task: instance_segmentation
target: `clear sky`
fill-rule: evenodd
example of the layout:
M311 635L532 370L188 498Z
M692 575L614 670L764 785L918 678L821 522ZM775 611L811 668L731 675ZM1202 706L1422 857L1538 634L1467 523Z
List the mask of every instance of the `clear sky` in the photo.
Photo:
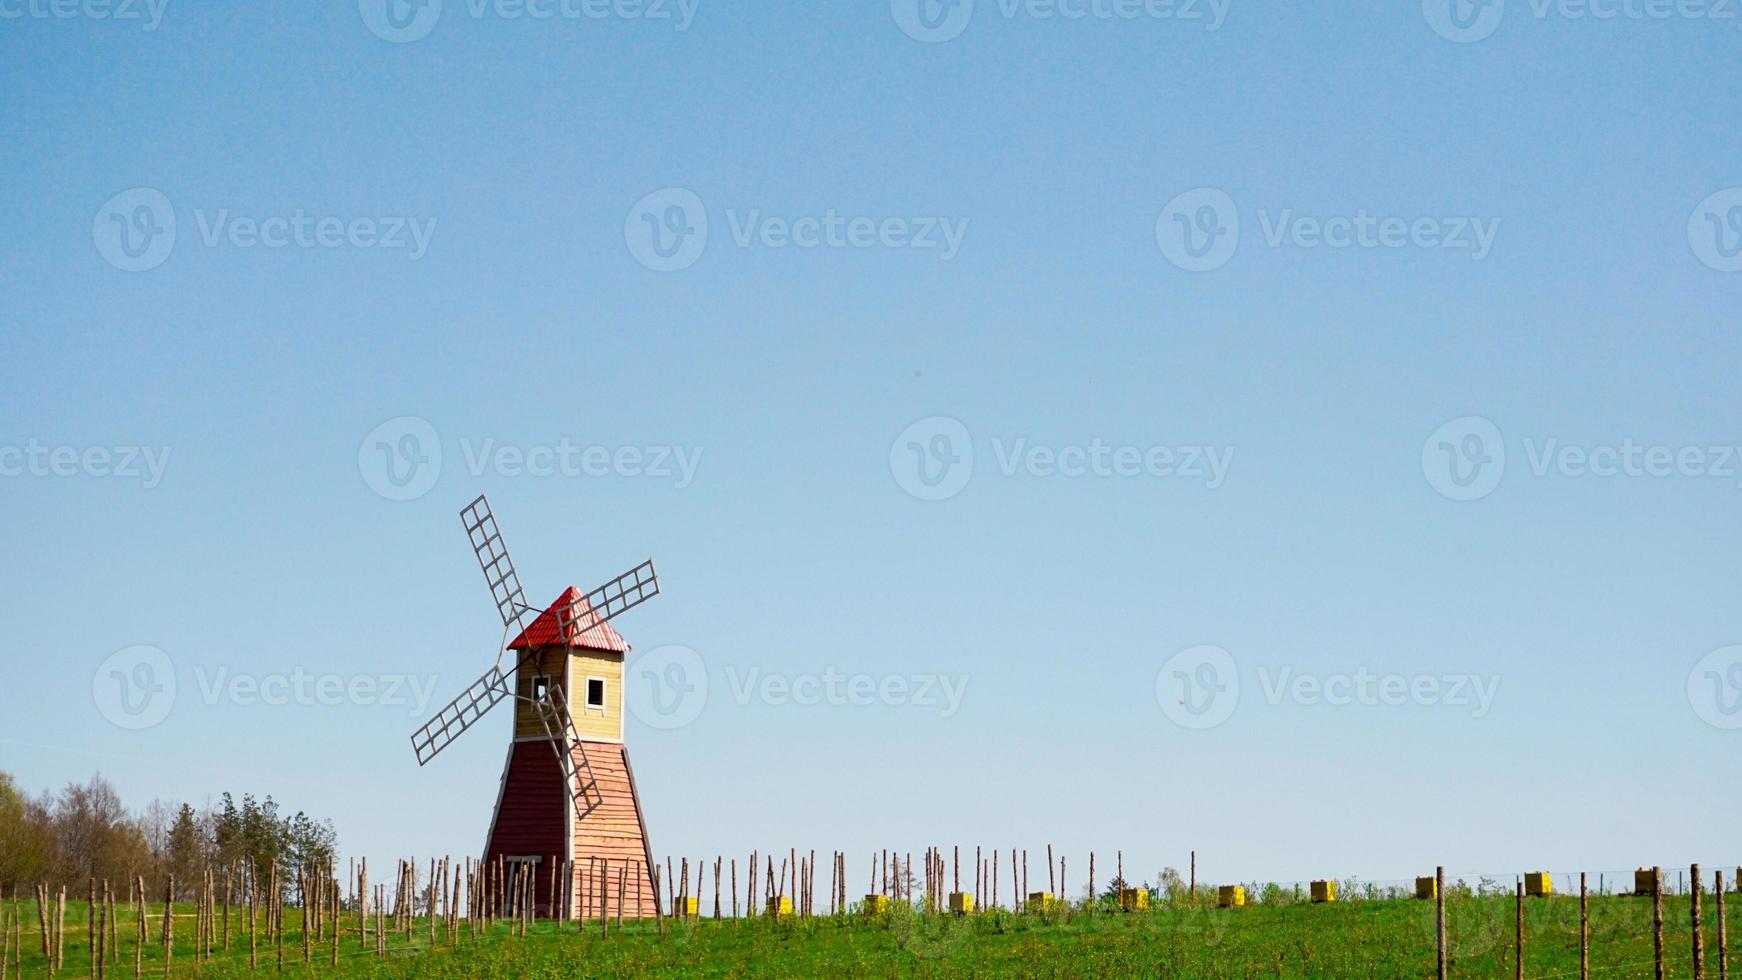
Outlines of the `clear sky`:
M656 850L694 856L794 847L850 851L956 844L1125 853L1133 868L1183 867L1195 847L1206 880L1481 871L1735 864L1742 721L1742 520L1741 274L1742 20L1652 4L1277 3L749 2L558 4L0 0L0 501L9 520L0 578L0 766L37 791L102 772L134 803L253 791L334 819L350 854L460 854L481 848L509 730L504 710L421 770L406 737L490 664L501 631L456 513L489 492L532 599L592 586L652 555L665 593L617 622L637 650L628 738Z

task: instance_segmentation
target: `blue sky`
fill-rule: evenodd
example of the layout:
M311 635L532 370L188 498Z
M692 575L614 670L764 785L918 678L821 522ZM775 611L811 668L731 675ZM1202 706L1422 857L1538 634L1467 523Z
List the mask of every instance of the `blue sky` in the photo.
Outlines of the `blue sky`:
M1475 873L1734 863L1742 620L1735 599L1742 477L1735 247L1742 238L1742 99L1730 85L1742 21L1637 3L1439 9L1429 3L1144 5L932 7L916 22L913 0L665 6L551 7L548 19L474 0L396 12L358 3L131 5L142 20L94 16L104 5L0 1L0 494L13 521L0 579L0 766L38 790L103 771L132 802L254 791L334 819L353 853L461 853L480 848L509 731L506 711L420 770L406 736L489 665L501 631L455 515L489 492L529 592L540 603L655 557L666 593L618 623L650 667L691 664L695 718L673 728L644 672L628 737L657 851L695 856L797 846L852 854L937 843L1124 853L1134 869L1183 866L1195 847L1205 879L1406 878L1438 864ZM145 659L175 673L161 720L137 730L110 673ZM222 685L300 674L365 693L267 706ZM795 704L777 685L820 691L829 675L891 686L869 703ZM1426 693L1324 700L1366 671ZM428 705L386 695L390 677L431 687ZM946 681L961 693L953 709L917 695ZM1670 822L1649 799L1706 815Z

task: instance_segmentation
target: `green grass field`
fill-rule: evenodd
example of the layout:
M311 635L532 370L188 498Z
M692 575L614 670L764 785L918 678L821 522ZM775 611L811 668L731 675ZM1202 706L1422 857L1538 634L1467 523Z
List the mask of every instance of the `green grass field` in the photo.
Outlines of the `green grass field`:
M505 924L478 938L463 928L459 946L428 947L428 923L419 920L410 943L397 933L385 958L360 948L354 916L341 936L338 967L333 967L331 942L314 946L312 965L304 967L295 909L288 909L283 972L298 975L466 978L633 976L944 976L1433 977L1435 952L1433 903L1385 899L1322 905L1298 904L1225 910L1166 907L1135 914L1071 912L1032 917L997 911L965 918L916 915L903 909L882 917L678 921L630 923L601 938L598 925L537 923L524 939ZM1448 900L1453 975L1474 977L1513 977L1514 902L1504 896ZM1651 903L1648 899L1603 897L1591 899L1593 976L1652 977ZM1525 975L1540 978L1578 976L1579 910L1576 897L1527 901ZM249 969L247 932L238 915L232 924L231 947L200 963L191 939L194 909L178 905L173 977L237 977L278 972L276 949L261 936L258 971ZM1688 898L1665 898L1665 945L1669 976L1693 977ZM91 975L83 903L68 903L63 978ZM18 954L25 977L48 976L33 902L11 903L27 925ZM119 917L120 951L107 975L121 979L135 974L131 913ZM1707 977L1718 977L1716 909L1706 900ZM144 951L144 976L164 976L163 950L151 942Z

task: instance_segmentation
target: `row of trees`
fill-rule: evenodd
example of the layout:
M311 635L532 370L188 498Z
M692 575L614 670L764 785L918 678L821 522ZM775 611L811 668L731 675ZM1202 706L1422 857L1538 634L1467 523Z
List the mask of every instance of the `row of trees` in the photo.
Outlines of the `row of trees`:
M301 812L286 816L270 795L262 802L244 794L239 805L227 791L217 804L196 810L191 804L156 801L135 814L126 808L111 784L98 775L85 784L70 784L60 791L32 797L20 789L12 776L0 771L0 886L9 895L43 882L75 889L92 878L120 883L143 876L155 889L174 876L180 898L189 897L206 868L239 869L250 864L262 881L276 862L287 879L294 877L294 868L325 863L337 853L337 835L330 821L313 819Z

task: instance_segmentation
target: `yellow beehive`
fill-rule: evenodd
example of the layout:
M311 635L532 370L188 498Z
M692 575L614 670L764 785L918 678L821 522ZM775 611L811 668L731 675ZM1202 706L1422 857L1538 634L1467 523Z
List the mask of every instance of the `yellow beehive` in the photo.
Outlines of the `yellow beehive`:
M1655 870L1648 868L1640 868L1634 872L1634 892L1638 895L1652 895L1656 889Z
M1415 895L1417 899L1432 900L1438 898L1438 881L1435 875L1415 878Z
M1221 886L1218 890L1218 907L1224 908L1243 907L1246 903L1246 893L1243 886L1233 885L1231 886Z
M1320 903L1335 902L1337 898L1337 885L1335 881L1329 880L1311 881L1310 889L1312 903Z
M879 915L887 913L890 909L890 900L888 896L884 895L871 894L864 897L863 910L866 914Z
M1121 906L1126 912L1143 911L1150 909L1150 894L1148 889L1126 889L1121 892Z
M952 913L959 915L964 915L974 912L974 894L964 892L952 892L949 897L949 906Z
M675 914L681 917L699 917L699 897L678 897Z
M768 898L766 902L768 915L778 918L791 915L793 911L792 900L790 896L778 896Z
M1552 883L1552 876L1545 872L1527 873L1525 877L1526 893L1534 897L1546 897L1551 895L1553 890Z
M1052 910L1054 903L1054 896L1047 892L1035 892L1028 895L1026 905L1027 911L1031 913L1045 913Z

